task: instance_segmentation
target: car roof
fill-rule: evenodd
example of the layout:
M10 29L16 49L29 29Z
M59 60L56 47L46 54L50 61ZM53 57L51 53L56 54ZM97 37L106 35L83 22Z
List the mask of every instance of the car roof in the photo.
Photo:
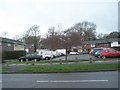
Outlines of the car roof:
M115 50L113 49L107 48L109 49L102 49L105 50Z

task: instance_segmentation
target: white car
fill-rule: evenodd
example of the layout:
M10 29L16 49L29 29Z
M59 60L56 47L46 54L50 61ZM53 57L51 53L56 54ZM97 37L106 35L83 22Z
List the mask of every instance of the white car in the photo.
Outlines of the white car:
M49 60L54 57L54 53L53 55L52 51L37 51L37 54L41 55L43 59L46 59L44 60L48 59Z
M66 49L57 49L56 51L62 54L62 55L66 55Z
M76 52L71 52L68 54L73 55L78 55L80 53Z
M62 55L62 53L56 51L52 51L54 58L57 57L63 56Z

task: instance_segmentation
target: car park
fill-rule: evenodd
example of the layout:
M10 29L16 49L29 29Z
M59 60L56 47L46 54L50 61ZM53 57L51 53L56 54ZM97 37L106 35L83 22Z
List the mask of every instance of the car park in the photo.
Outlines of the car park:
M100 54L100 58L105 59L109 57L120 57L120 52L113 49L103 49L103 50Z
M20 60L21 62L24 61L34 61L32 60L37 61L42 59L42 56L35 53L31 54L28 54L19 58L19 62Z
M76 52L71 52L68 54L73 55L78 55L80 53Z

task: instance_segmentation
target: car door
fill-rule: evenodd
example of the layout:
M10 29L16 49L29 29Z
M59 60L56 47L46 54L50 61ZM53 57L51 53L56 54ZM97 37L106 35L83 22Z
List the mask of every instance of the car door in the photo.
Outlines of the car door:
M108 57L110 56L109 50L105 50L104 55Z
M110 52L110 56L113 57L119 56L120 55L116 52L118 51L113 50L109 50Z
M37 54L31 54L31 59L37 59Z
M25 58L27 59L31 59L31 54L28 54L28 56L27 54Z

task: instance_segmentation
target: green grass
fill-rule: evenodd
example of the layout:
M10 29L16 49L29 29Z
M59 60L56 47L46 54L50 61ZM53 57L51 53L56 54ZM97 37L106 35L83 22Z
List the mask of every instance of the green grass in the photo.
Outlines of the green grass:
M8 64L26 64L39 63L51 63L49 62L54 63L59 63L60 61L54 61L50 60L48 61L40 61L34 62L36 61L23 62L11 62ZM63 63L68 62L77 62L90 61L88 60L62 60L61 62ZM117 58L108 58L105 60L120 60ZM97 58L99 59L95 59L92 61L103 61L103 59L101 59Z
M84 71L91 70L99 70L112 69L116 69L120 68L120 66L117 65L119 64L94 64L90 65L59 65L45 66L34 66L26 67L17 71L18 72L54 72L59 71L57 72L62 71L66 72L69 71L79 71L86 70Z
M26 64L39 63L51 63L49 62L54 63L59 63L60 61L51 61L53 60L49 61L51 60L47 61L40 61L34 62L36 61L23 62L12 62L8 64ZM83 60L63 60L65 61L61 61L62 62L76 62L83 61ZM86 61L85 59L84 62L85 61Z
M13 67L2 67L1 69L0 67L0 71L4 71L12 68Z
M16 61L18 59L7 59L3 61L6 63L8 63L12 61Z

